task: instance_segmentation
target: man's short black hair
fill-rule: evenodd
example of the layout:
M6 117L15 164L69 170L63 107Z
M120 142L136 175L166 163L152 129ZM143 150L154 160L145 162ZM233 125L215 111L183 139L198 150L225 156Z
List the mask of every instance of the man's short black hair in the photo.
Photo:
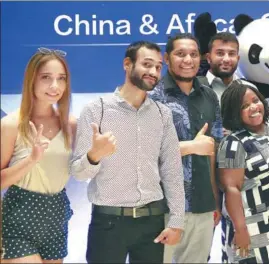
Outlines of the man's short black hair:
M237 131L245 128L241 115L243 99L247 89L249 89L253 91L264 105L264 116L263 120L265 124L269 119L269 109L268 104L264 97L257 89L250 85L243 83L239 80L234 80L229 86L222 95L221 100L221 114L223 121L223 127L232 131Z
M155 43L147 41L138 41L131 43L128 47L125 53L125 58L129 57L132 63L135 63L137 59L137 53L140 48L144 47L151 50L156 50L157 52L161 52L161 49L159 45Z
M239 50L239 43L237 37L233 34L229 32L221 32L216 34L210 39L210 40L208 44L208 52L210 53L212 50L212 46L213 48L214 41L219 40L225 43L229 42L236 43L238 48L236 49Z
M198 39L190 33L179 33L169 37L166 46L166 50L165 50L168 55L174 50L174 43L176 40L185 39L190 39L196 42L196 45L197 43L199 54L200 52L200 45Z

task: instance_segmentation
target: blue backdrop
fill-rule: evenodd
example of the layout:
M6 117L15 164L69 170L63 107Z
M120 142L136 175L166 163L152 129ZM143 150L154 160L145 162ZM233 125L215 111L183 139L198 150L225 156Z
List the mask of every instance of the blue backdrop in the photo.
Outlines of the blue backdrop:
M24 70L27 62L33 53L41 46L65 50L68 54L67 58L71 72L73 99L73 110L77 100L88 100L89 96L99 96L95 93L111 92L124 81L124 73L122 67L122 61L126 47L131 41L143 39L157 42L163 47L169 35L179 31L184 32L192 32L193 23L198 14L207 11L211 13L219 31L228 31L233 32L233 18L240 13L246 13L254 18L269 17L269 2L156 2L65 2L1 2L1 94L2 104L1 111L8 112L19 105ZM82 93L87 93L79 97L75 97Z

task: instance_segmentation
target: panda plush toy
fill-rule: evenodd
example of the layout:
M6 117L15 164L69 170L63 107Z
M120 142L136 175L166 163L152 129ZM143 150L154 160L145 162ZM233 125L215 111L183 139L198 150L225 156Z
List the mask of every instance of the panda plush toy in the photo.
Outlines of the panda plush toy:
M257 19L255 20L247 15L241 14L235 18L234 23L234 28L240 44L239 48L239 52L240 58L238 66L238 72L240 77L244 78L248 81L256 85L259 90L265 98L269 98L269 19Z

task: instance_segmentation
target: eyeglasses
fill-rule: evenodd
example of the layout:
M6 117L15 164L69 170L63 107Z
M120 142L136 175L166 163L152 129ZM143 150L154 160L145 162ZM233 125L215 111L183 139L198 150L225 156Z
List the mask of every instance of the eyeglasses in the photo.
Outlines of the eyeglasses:
M39 52L46 55L53 54L55 54L61 57L65 57L67 54L68 53L62 50L55 50L42 47L40 47L39 49L38 47L38 52Z

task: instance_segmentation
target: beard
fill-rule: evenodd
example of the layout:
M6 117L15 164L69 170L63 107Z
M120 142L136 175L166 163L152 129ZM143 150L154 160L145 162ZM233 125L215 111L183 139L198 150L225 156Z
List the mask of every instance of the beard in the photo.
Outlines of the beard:
M139 75L137 71L136 72L135 67L133 67L131 71L130 78L130 82L135 86L141 90L146 91L152 91L157 84L159 80L155 77L154 76L150 76L150 77L155 79L156 80L155 83L151 84L146 83L143 79L143 77L148 76L145 74L141 77L139 77Z
M192 82L195 77L196 76L188 77L184 77L178 74L175 74L175 73L171 71L171 74L175 80L183 82Z
M211 64L211 70L214 76L219 77L221 79L228 78L232 77L237 68L237 64L229 71L221 71L219 67L217 65L213 64L212 66Z

